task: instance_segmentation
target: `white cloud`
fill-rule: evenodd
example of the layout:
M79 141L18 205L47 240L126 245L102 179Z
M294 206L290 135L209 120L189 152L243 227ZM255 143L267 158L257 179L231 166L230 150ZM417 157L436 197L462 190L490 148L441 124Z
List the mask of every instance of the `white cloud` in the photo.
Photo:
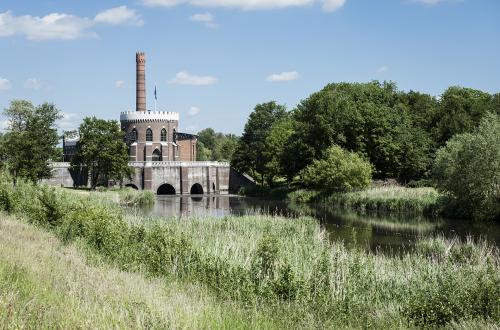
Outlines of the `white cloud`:
M345 4L346 0L324 0L322 8L326 11L328 12L332 12L337 10L341 8Z
M384 66L379 67L376 71L378 73L383 73L389 70L389 67L384 65Z
M14 16L8 11L0 14L0 37L6 37L16 35L16 34L25 36L28 40L47 40L51 39L70 40L85 36L95 36L95 34L88 31L95 23L87 18L81 18L73 15L54 13L41 17L28 15L20 16Z
M127 6L120 6L105 10L100 12L95 16L94 21L98 23L104 23L113 25L128 24L138 26L144 25L144 21L140 17L135 11L135 10L127 8Z
M121 80L117 80L115 83L116 88L122 88L124 86L125 82L126 81Z
M192 21L204 23L206 27L213 28L217 27L217 25L214 20L214 18L212 14L208 12L204 12L206 13L200 13L190 16L190 20Z
M200 111L199 107L193 106L188 110L188 115L193 116L197 115Z
M65 131L78 129L78 128L80 124L80 117L78 114L72 113L62 112L62 118L57 121L56 124L60 129Z
M299 76L298 72L294 71L289 71L291 72L283 72L276 74L272 74L267 77L266 80L272 82L282 82L296 80L300 77Z
M42 84L38 79L34 78L29 78L25 81L24 86L27 89L35 90L39 90L42 86Z
M4 90L8 90L11 89L11 83L8 79L0 77L0 91Z
M121 6L102 11L97 14L94 19L62 13L52 13L42 17L29 15L15 16L9 11L0 13L0 37L8 37L18 35L24 36L29 40L41 41L42 40L72 40L83 37L96 37L97 33L90 31L97 23L103 23L115 25L122 24L130 24L140 26L144 23L134 10L129 9L125 6Z
M170 7L182 4L187 4L198 7L213 8L220 7L231 8L235 8L243 10L266 10L291 7L298 7L309 6L321 1L323 4L323 9L326 11L333 11L338 9L343 6L346 0L142 0L142 3L147 6L153 7L157 7L161 6L166 7Z
M215 84L218 80L218 79L212 76L204 76L192 75L189 73L184 71L180 71L182 72L177 73L176 77L168 81L169 84L192 85L197 86L206 85L210 85Z
M142 0L143 4L150 7L171 7L179 4L186 1L180 0Z

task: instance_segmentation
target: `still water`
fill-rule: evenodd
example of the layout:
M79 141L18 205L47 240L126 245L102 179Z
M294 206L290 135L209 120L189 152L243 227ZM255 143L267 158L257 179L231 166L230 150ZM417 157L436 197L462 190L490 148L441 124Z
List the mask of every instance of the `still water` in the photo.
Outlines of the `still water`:
M422 237L440 235L451 238L457 236L463 239L469 236L475 239L485 239L496 246L500 246L500 225L495 223L482 223L445 219L428 219L421 217L372 216L358 214L354 212L316 205L293 204L289 202L237 196L158 196L155 206L151 209L141 211L150 216L169 218L175 217L188 219L193 216L209 216L222 217L226 215L273 214L294 217L306 215L316 218L327 231L331 240L336 241L342 241L349 247L359 246L371 251L392 252L399 252L404 248L410 248L416 240Z

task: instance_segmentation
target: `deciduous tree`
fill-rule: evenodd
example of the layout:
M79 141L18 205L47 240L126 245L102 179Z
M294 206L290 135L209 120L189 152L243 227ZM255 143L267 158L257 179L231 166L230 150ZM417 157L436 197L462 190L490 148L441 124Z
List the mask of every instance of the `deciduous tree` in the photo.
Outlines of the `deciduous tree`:
M437 153L434 168L434 173L438 188L452 199L449 205L455 216L470 217L481 219L500 218L500 116L489 113L482 119L478 128L472 133L459 134L450 139Z
M45 103L36 107L31 102L24 100L14 100L3 113L8 117L9 123L7 132L3 138L3 151L6 164L13 178L14 184L18 178L24 178L36 183L42 179L51 177L51 168L48 162L56 152L56 147L59 140L55 123L61 116L59 111L53 104Z
M232 162L234 167L243 172L249 171L252 176L260 175L261 185L266 181L266 178L269 174L266 167L269 160L266 153L266 140L274 124L286 116L286 107L278 104L274 101L266 103L258 104L250 115L248 120L245 126L244 131L234 155Z
M83 167L89 172L89 176L91 180L91 189L95 189L99 182L104 182L106 185L108 180L113 180L120 181L130 176L131 170L128 164L128 154L127 147L123 140L125 135L120 129L118 122L113 120L108 121L87 116L84 120L79 129L80 139L77 145L77 155L72 162L72 168L78 168Z

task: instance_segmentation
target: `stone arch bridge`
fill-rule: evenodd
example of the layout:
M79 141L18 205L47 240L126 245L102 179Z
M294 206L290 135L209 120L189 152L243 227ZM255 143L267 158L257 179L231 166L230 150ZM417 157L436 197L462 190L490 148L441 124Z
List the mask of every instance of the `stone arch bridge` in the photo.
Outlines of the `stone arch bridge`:
M226 162L196 161L192 162L186 161L147 161L143 162L128 162L133 169L132 179L124 182L125 185L140 190L150 190L160 195L167 194L177 195L182 194L228 194L229 190L230 165ZM66 162L55 162L51 164L53 168L53 177L45 181L47 184L59 185L66 187L81 186L87 185L87 178L82 178L80 175L73 173L69 170L70 164Z

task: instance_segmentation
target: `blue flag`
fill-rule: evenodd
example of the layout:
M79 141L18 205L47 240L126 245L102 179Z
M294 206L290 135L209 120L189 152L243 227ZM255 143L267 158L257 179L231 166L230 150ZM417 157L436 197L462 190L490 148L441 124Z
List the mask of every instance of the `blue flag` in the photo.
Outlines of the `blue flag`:
M155 84L154 95L156 101L157 99L157 93L156 86Z

